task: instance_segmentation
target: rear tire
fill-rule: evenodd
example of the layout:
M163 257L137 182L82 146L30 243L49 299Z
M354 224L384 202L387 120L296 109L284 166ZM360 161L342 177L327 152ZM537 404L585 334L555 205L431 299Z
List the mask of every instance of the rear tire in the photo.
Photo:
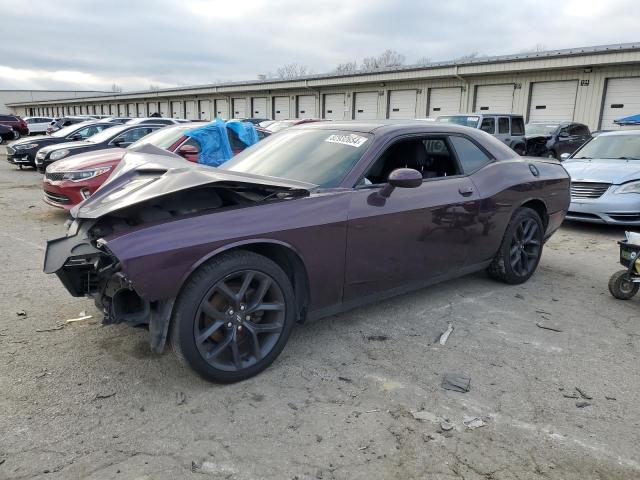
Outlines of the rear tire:
M507 227L499 250L487 270L490 277L501 282L514 285L526 282L535 272L542 254L544 229L542 220L535 210L525 207L521 207L515 211Z
M631 282L628 271L626 270L621 270L611 275L608 285L610 293L616 298L622 300L629 300L637 293L640 287L640 284Z
M295 321L295 295L290 280L282 269L272 260L252 252L236 251L219 256L202 265L187 281L177 299L171 320L170 339L172 347L178 358L207 380L222 383L231 383L252 377L268 367L279 355L288 340Z

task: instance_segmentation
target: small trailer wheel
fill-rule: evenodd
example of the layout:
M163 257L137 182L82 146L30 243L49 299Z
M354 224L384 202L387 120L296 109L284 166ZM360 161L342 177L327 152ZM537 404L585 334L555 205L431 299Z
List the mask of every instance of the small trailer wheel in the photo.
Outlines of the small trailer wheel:
M638 291L640 287L640 284L632 282L627 270L620 270L612 275L608 285L610 293L617 299L626 300L631 299Z

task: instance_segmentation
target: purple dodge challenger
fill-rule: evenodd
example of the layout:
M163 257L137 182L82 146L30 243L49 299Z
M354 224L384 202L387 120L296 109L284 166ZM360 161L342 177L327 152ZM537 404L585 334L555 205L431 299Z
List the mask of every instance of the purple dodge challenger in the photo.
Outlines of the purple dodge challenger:
M557 161L521 157L493 137L479 130L454 125L408 122L338 122L310 124L281 132L248 149L217 169L190 164L166 151L147 146L128 154L99 191L72 210L73 220L66 237L48 242L44 272L55 273L73 296L91 295L104 314L104 322L148 326L152 350L160 353L168 340L178 356L209 381L232 382L251 377L266 368L282 351L294 325L482 269L495 279L510 284L524 283L536 270L545 242L562 223L570 202L568 174Z

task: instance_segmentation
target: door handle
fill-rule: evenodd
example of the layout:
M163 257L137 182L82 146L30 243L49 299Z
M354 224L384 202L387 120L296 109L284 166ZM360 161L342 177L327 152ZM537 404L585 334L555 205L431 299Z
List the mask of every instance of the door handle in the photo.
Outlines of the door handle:
M467 197L473 194L473 188L471 187L460 187L459 190L459 192L462 196Z

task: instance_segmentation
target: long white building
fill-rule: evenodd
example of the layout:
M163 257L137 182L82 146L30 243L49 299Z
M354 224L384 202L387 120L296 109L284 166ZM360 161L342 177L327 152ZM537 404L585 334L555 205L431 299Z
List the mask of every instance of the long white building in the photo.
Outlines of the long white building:
M490 57L399 67L369 72L313 75L291 80L266 79L84 97L16 102L8 104L14 113L24 115L104 114L135 117L158 112L167 117L198 119L256 117L278 119L294 118L355 119L393 119L422 118L462 112L522 113L527 121L548 121L573 120L587 124L592 130L616 128L612 120L631 114L640 113L640 42Z
M107 92L94 91L68 90L36 90L14 89L0 89L0 114L16 113L14 108L10 109L7 104L37 102L45 100L59 99L63 99L101 95ZM22 114L26 113L23 109Z

